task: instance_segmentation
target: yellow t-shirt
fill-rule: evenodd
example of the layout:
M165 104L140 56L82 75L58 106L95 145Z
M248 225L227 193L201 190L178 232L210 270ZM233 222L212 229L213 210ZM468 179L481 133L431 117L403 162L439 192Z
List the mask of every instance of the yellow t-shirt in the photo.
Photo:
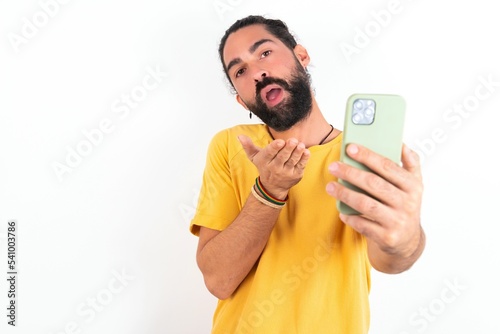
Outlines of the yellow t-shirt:
M230 298L219 301L214 315L212 333L219 334L292 334L296 333L313 334L357 334L368 333L369 317L370 264L367 256L366 239L339 220L335 199L326 193L326 184L335 179L328 171L328 165L340 157L341 135L328 143L310 147L311 156L302 180L289 191L287 204L281 211L264 251L254 267ZM249 136L256 146L263 147L273 141L265 125L241 125L219 132L210 143L197 211L190 225L190 231L197 236L200 226L223 231L237 216L251 193L251 189L258 174L256 167L250 162L236 136L242 134Z

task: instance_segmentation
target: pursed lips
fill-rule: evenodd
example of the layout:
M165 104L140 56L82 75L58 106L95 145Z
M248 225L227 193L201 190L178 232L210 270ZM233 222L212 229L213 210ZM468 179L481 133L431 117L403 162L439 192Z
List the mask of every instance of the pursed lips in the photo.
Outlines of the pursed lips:
M283 100L283 88L280 86L276 84L269 84L261 90L260 94L263 101L264 101L271 107L275 106Z

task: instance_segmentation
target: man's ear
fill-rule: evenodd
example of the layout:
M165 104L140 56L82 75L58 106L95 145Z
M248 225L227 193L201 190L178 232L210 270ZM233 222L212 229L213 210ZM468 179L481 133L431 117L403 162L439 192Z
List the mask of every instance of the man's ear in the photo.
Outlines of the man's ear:
M250 110L249 109L245 103L239 95L236 95L236 99L239 104L243 106L246 110Z
M302 45L298 44L297 44L294 49L294 53L298 60L302 65L305 68L309 65L310 61L310 57L307 51Z

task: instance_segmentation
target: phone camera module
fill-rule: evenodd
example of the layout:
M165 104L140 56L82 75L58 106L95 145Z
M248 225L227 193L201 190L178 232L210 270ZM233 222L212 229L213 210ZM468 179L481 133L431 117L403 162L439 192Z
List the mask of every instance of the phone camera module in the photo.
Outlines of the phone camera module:
M373 123L375 115L375 110L376 108L375 101L370 99L356 99L353 104L353 110L351 119L354 124L361 125L368 125Z

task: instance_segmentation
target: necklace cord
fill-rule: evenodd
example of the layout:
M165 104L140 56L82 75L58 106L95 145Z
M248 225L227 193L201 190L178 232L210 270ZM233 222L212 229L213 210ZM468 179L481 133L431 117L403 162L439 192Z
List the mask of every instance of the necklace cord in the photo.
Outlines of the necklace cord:
M331 129L328 134L324 137L318 145L322 145L327 138L328 138L333 131L334 129L333 125L330 124Z

